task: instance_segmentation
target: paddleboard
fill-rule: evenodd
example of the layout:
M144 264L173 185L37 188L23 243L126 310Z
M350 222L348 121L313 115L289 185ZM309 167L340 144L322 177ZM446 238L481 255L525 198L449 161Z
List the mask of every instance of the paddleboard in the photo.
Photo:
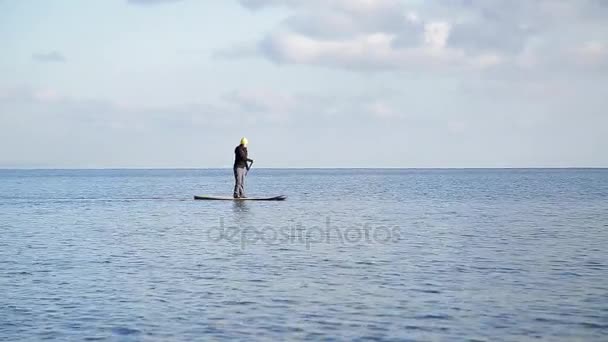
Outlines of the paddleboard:
M195 194L194 199L197 200L222 200L243 201L247 200L252 201L281 201L285 200L288 196L283 195L271 197L255 197L239 198L235 198L228 196L196 196Z

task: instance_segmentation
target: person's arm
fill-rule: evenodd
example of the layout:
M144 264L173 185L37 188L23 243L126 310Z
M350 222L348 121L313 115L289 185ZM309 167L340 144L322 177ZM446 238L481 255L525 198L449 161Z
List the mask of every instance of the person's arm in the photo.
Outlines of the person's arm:
M243 159L244 160L246 160L246 162L251 162L252 164L253 160L248 157L248 153L247 149L243 149L244 154Z
M249 158L248 157L248 152L246 148L242 148L238 150L240 160L244 160L247 170L249 170L250 166L251 165L247 163L253 163L253 160Z
M250 168L254 161L253 160L253 159L248 158L247 154L246 157L246 167L248 172Z

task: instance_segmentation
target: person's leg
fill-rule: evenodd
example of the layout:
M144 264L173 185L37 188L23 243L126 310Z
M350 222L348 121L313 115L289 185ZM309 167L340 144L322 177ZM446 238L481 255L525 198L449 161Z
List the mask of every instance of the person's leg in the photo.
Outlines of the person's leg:
M239 188L239 197L245 197L245 188L244 190L245 179L246 169L244 168L238 168Z
M235 180L235 184L233 194L234 199L239 197L239 183L238 168L234 167L233 170Z

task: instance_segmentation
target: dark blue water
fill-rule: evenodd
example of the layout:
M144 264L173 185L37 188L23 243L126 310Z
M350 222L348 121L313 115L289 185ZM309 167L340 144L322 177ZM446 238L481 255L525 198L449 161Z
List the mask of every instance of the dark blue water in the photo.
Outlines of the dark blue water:
M77 340L92 339L165 341L220 340L368 339L373 340L526 340L530 339L608 341L608 170L253 170L248 177L248 195L289 195L286 202L191 201L192 194L230 195L232 184L231 170L114 170L0 171L0 340Z

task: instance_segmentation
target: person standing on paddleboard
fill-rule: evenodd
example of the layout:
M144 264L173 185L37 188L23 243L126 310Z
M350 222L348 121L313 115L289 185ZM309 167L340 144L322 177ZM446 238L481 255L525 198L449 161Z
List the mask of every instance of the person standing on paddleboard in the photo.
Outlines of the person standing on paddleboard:
M245 193L244 187L245 177L247 172L250 168L253 160L248 158L248 152L247 148L248 140L244 137L240 140L240 144L235 149L235 159L233 168L235 180L235 183L233 197L236 198L246 198Z

